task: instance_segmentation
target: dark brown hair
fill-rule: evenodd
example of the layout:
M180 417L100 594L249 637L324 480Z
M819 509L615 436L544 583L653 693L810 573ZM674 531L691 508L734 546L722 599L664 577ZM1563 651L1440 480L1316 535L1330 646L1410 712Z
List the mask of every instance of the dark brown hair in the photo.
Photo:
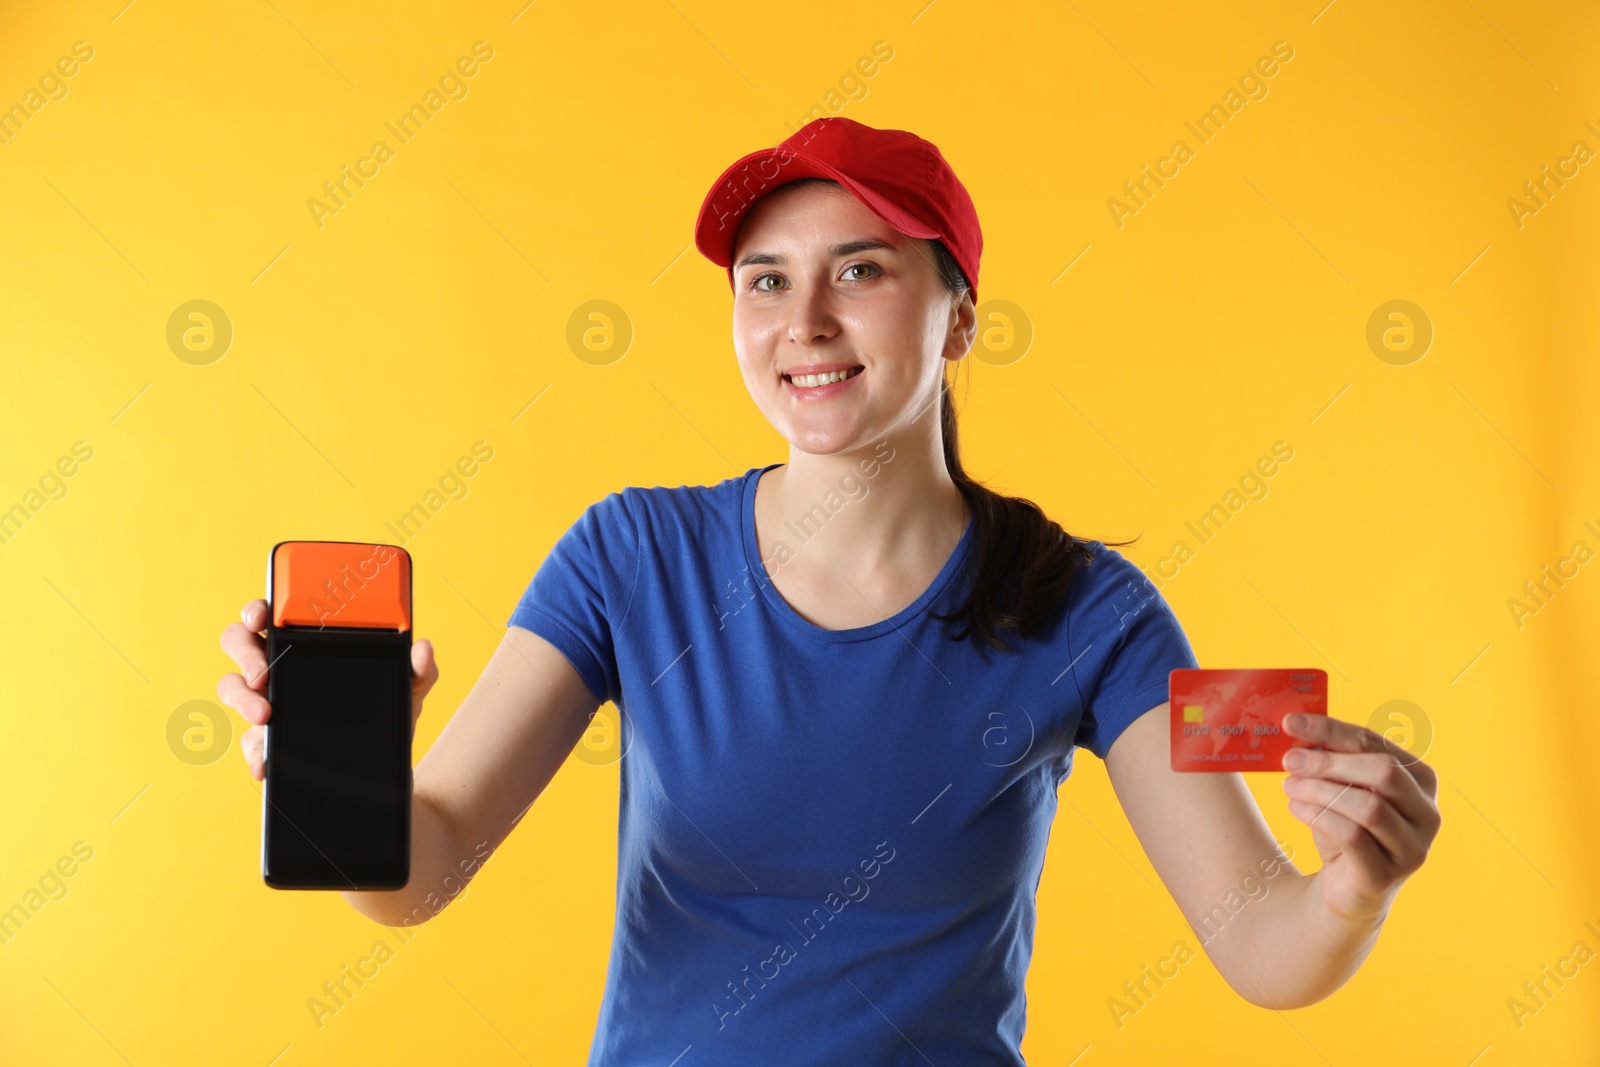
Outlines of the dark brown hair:
M956 412L951 394L952 372L941 378L940 399L943 451L948 472L972 511L974 552L968 564L972 579L970 594L952 613L934 616L942 621L965 623L952 637L957 640L973 637L994 650L1008 650L1007 631L1026 639L1042 627L1066 600L1074 574L1094 557L1088 543L1070 535L1029 499L1000 494L969 476L961 465ZM958 303L966 296L970 285L947 247L938 239L929 240L941 280ZM1104 542L1113 546L1132 542Z

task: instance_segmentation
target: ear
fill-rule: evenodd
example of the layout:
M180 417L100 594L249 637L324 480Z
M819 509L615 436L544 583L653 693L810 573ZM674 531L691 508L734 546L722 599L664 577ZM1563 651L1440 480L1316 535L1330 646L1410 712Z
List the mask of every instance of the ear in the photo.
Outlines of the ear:
M952 304L950 312L949 325L942 357L953 362L960 360L966 356L974 343L977 331L977 319L974 303L970 289L963 292L961 300Z

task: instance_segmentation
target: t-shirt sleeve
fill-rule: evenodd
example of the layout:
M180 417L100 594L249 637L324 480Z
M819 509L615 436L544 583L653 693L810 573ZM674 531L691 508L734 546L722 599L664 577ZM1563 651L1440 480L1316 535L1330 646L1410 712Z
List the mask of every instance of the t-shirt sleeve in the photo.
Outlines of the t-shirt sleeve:
M616 701L620 694L616 633L628 612L639 568L638 531L625 493L612 493L587 508L553 546L537 570L508 620L508 626L522 627L544 638L564 654L597 699Z
M1199 666L1184 630L1163 596L1141 569L1116 550L1094 542L1095 559L1075 577L1074 603L1069 607L1068 649L1077 660L1073 674L1079 689L1082 715L1074 742L1103 760L1117 737L1135 718L1169 698L1169 671Z

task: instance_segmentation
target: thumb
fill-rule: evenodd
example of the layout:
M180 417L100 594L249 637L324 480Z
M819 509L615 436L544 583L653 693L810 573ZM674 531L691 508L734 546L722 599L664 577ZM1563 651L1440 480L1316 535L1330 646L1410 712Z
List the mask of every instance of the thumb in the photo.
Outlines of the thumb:
M437 681L439 673L431 640L421 639L412 644L411 659L413 675L413 722L420 716L423 701Z

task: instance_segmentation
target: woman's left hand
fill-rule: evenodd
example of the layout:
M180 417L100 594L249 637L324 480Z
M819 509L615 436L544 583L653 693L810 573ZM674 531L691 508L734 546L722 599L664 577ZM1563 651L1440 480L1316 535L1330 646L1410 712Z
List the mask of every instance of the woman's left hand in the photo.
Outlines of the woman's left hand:
M1442 822L1437 804L1437 774L1428 764L1371 729L1321 714L1292 714L1284 718L1284 731L1295 738L1324 748L1293 747L1284 759L1289 773L1284 782L1291 812L1312 827L1314 843L1324 863L1319 875L1325 903L1336 916L1356 921L1373 921L1384 917L1401 883L1422 865Z

